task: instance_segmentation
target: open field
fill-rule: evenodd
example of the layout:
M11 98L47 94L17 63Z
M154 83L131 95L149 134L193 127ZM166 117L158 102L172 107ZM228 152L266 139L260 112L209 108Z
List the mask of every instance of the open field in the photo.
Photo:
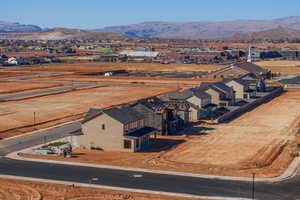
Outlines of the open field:
M15 92L19 92L23 91L39 89L45 88L49 88L53 87L60 86L59 84L48 84L34 83L16 82L0 82L0 94L6 94Z
M270 70L274 73L280 73L283 75L300 75L300 61L262 61L255 64L258 64L260 66Z
M277 176L285 170L292 160L291 154L300 150L296 144L300 143L300 136L297 132L300 127L300 91L292 91L284 94L268 103L262 105L254 110L227 124L204 124L196 125L184 131L184 135L180 136L175 136L161 137L155 145L143 152L137 153L116 152L102 151L94 151L83 149L79 149L75 150L75 157L69 158L34 155L26 155L32 157L63 160L70 160L76 162L85 162L112 165L136 167L165 170L210 174L238 176L250 176L255 172L258 177L264 177Z
M50 56L52 55L44 51L24 51L22 52L5 52L5 55L11 57L21 57L25 58L30 57L39 57Z
M171 196L148 194L140 193L128 192L106 189L102 189L88 188L76 186L47 183L28 181L5 179L0 179L0 199L3 200L59 200L67 199L70 200L178 200L191 199L189 198L184 198Z
M198 85L202 82L214 82L218 81L217 79L201 78L178 78L156 77L148 77L126 76L99 76L77 75L59 75L51 77L31 78L27 80L49 81L74 81L95 82L103 82L124 83L145 83L152 84L150 83L157 84L175 84L173 85L179 84Z
M104 108L148 97L161 94L170 91L174 90L174 88L160 87L153 87L141 86L137 87L131 86L109 86L105 87L101 87L92 89L88 89L60 94L40 97L18 101L4 102L0 104L0 136L3 138L31 131L24 127L33 125L33 113L36 112L36 124L43 124L38 128L45 127L44 123L49 122L49 126L56 122L62 123L63 122L82 118L84 113L88 111L88 109L92 107L99 108ZM23 127L24 129L19 129Z
M154 71L169 72L206 72L215 70L223 68L225 66L217 65L208 65L186 64L156 64L134 63L113 63L91 62L81 62L77 63L71 63L53 64L37 66L27 67L25 68L19 67L14 68L16 69L28 71L26 70L48 71L57 72L57 71L62 72L77 72L82 73L95 72L99 72L115 70L145 71L148 72Z
M0 71L0 78L14 77L18 76L29 75L37 74L36 73L30 72L31 73L25 72L14 72ZM5 69L7 69L6 67Z

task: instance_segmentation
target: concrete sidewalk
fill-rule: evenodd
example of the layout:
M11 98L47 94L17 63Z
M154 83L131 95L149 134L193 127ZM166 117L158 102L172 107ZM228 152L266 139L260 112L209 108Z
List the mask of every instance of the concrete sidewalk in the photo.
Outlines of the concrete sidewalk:
M136 172L159 173L157 174L174 175L192 177L198 178L211 179L227 180L240 181L250 182L254 180L251 178L242 177L226 176L222 176L205 174L201 174L182 172L168 171L160 170L156 170L140 168L127 167L108 165L92 164L88 163L74 162L65 161L49 160L44 159L30 158L19 156L19 152L13 152L15 153L8 154L6 157L13 159L28 161L37 162L51 163L56 164L60 164L76 166L80 166L98 168L112 169L119 170L123 170ZM300 157L296 157L282 175L276 177L262 178L255 178L256 183L257 182L274 182L272 183L283 181L289 179L293 177L297 174L298 168L300 164ZM31 149L32 149L32 147L25 150L24 151Z

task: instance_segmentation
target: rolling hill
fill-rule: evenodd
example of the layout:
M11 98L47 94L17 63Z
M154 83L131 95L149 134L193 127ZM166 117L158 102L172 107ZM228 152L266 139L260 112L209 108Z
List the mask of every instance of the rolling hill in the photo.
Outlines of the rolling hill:
M12 39L33 40L59 40L70 39L89 40L95 40L112 39L117 40L126 39L127 37L123 35L118 33L98 32L87 31L78 29L55 28L54 28L42 31L33 32L11 33L0 33L0 39Z
M0 32L28 32L39 31L43 30L38 26L32 25L25 25L18 23L8 22L0 21Z
M130 37L157 38L175 38L190 39L213 38L223 38L230 37L236 34L245 34L247 35L252 33L276 28L280 26L283 27L295 29L300 29L300 17L293 16L295 17L289 17L277 19L267 20L240 20L228 21L212 22L208 21L190 22L146 22L138 24L119 26L107 27L100 29L96 29L96 31L101 32L112 32L124 34Z
M251 33L253 34L236 34L231 37L225 39L225 40L238 42L257 41L283 41L300 40L300 29L294 29L281 27L277 27L277 28L262 31Z

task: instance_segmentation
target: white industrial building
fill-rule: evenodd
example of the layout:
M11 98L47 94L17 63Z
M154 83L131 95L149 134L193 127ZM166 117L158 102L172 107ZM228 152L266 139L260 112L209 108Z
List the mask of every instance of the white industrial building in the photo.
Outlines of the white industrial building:
M159 54L159 52L151 51L123 51L119 53L122 55L124 55L130 57L157 57Z

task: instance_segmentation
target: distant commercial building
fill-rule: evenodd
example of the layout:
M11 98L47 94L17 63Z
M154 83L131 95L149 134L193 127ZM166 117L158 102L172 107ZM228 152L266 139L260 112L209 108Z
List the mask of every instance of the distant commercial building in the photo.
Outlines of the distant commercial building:
M128 57L139 58L151 57L153 58L158 56L159 54L159 52L151 51L124 51L120 52L120 55L124 55Z

